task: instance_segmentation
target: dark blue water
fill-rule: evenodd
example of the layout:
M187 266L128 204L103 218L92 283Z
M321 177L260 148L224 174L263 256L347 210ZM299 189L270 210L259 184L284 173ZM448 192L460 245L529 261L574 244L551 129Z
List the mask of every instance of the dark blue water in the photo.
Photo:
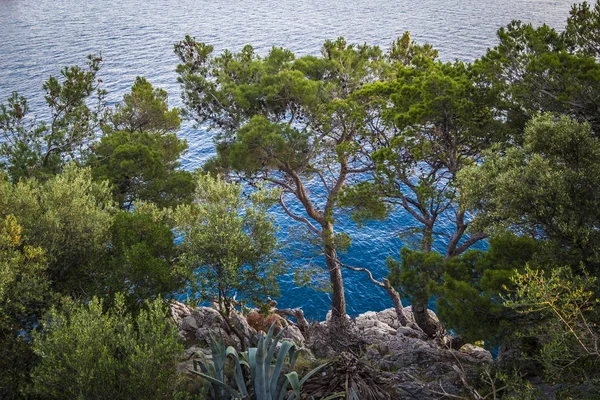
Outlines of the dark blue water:
M0 102L5 102L12 91L17 91L29 98L32 111L44 116L42 84L52 74L56 75L62 66L83 63L86 54L101 52L105 62L101 74L112 101L118 101L129 89L137 75L146 76L154 85L168 90L172 106L181 104L175 70L178 61L173 52L173 44L189 34L215 46L217 51L227 48L235 50L250 42L262 54L274 45L287 47L298 54L317 54L324 40L344 36L350 42L377 44L385 47L405 31L410 31L414 40L433 44L439 50L442 59L468 61L478 57L496 43L495 31L515 18L538 25L544 23L557 28L564 27L571 0L379 0L306 0L229 0L225 1L177 0L124 0L86 1L64 0L0 0ZM343 259L347 264L372 268L377 278L386 276L385 259L390 255L396 255L403 244L396 233L413 222L399 211L384 223L374 222L360 229L342 218L338 230L352 235L353 245ZM356 273L344 273L349 314L386 308L392 306L384 292ZM323 318L330 305L328 294L294 286L290 275L282 278L282 298L279 306L292 307L302 306L310 318ZM180 135L188 140L190 150L183 162L185 169L196 169L213 153L212 137L189 122L183 125ZM296 267L323 261L311 258L309 250L298 247L288 232L296 225L274 209L281 231L281 239L288 244L286 252Z

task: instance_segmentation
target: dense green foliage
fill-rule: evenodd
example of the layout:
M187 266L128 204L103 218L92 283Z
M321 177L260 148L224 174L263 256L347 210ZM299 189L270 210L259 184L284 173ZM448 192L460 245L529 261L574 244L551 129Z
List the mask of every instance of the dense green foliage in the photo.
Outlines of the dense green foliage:
M414 233L418 233L419 247L428 253L434 247L434 235L441 220L450 214L455 221L456 229L447 240L446 256L450 257L460 254L486 236L476 231L465 241L461 243L468 225L462 200L456 180L459 172L479 159L481 152L498 138L502 124L496 119L493 107L485 100L486 91L477 87L471 76L468 66L462 63L442 63L430 59L415 66L411 65L400 67L394 79L364 86L359 93L379 103L381 116L394 131L387 144L376 148L371 156L376 166L374 177L346 191L343 203L355 207L355 218L380 216L382 210L390 211L383 204L399 205L414 219L415 225L404 227L403 236L410 238Z
M48 262L48 274L55 289L66 294L81 295L102 285L99 273L105 268L100 263L107 249L110 228L114 218L115 212L109 188L105 182L97 183L92 180L90 170L80 168L70 163L61 174L42 182L36 179L22 180L13 185L4 180L0 194L1 215L14 215L23 229L23 244L40 247L45 251Z
M431 291L436 295L437 314L448 326L462 334L464 339L469 342L484 341L490 346L502 343L511 333L520 319L511 309L505 306L505 300L515 288L511 279L517 271L522 271L527 263L540 263L546 249L543 243L538 243L533 239L508 233L491 236L487 251L472 250L460 256L449 260L445 266L443 275L435 283Z
M63 69L61 78L51 77L44 86L52 117L50 121L35 122L29 115L26 100L15 93L0 109L0 156L5 174L0 174L0 275L0 323L2 356L0 386L0 398L43 397L44 388L29 390L32 368L40 366L40 360L59 364L61 356L74 361L84 349L90 353L77 365L69 361L69 370L58 371L61 388L55 398L72 397L69 376L87 375L85 370L99 355L83 347L95 340L95 329L104 329L104 325L89 328L88 337L78 346L76 337L70 337L71 344L58 347L52 360L32 351L46 336L38 332L43 326L44 314L66 295L71 308L65 315L55 310L50 318L69 320L69 312L85 313L78 303L90 304L95 295L104 299L104 309L119 303L119 315L138 315L145 301L184 290L189 274L178 262L178 248L174 240L173 221L168 210L160 208L191 202L194 183L191 173L178 170L178 159L187 146L174 135L180 124L178 109L168 110L165 91L153 88L144 78L137 79L131 91L114 109L106 108L96 75L100 67L100 58L90 57L88 69L73 67ZM145 341L162 334L167 322L142 311L139 327L147 330ZM138 362L148 375L141 380L150 380L164 362L150 354ZM125 381L112 383L122 386L136 371L124 373L117 354L113 354L114 361L102 372L116 377L123 372ZM110 397L108 389L104 395L103 382L96 382L82 398L101 395ZM118 334L112 340L111 346L138 346L134 342L128 343ZM118 178L131 171L131 179L119 193ZM159 379L155 387L158 395L166 386L166 381ZM175 346L169 355L171 367L176 362L177 352ZM119 206L130 208L135 200L136 209L132 212L119 210ZM132 388L129 393L139 392L142 398L143 390ZM136 154L141 154L132 164L128 161ZM80 390L89 383L81 381ZM94 141L98 134L102 134L100 141ZM98 304L94 312L102 312ZM124 164L111 161L119 158Z
M52 75L44 84L43 88L46 93L45 99L51 116L50 120L38 123L27 118L29 110L27 100L15 92L10 98L7 105L0 105L0 137L3 141L0 145L0 156L4 159L3 165L14 182L24 177L41 177L58 173L68 161L78 160L86 154L89 142L95 138L95 129L99 126L104 106L104 90L100 88L101 81L96 78L102 62L101 57L89 55L87 69L78 66L62 68L61 73L62 82Z
M0 223L0 347L2 354L0 361L0 368L3 372L0 377L0 397L7 399L17 398L18 390L28 381L28 372L35 361L34 353L30 350L28 333L37 323L41 314L52 297L46 275L47 264L42 249L22 244L22 228L18 224L14 216L6 216Z
M140 305L144 300L160 296L167 296L182 289L185 285L187 275L186 271L177 264L179 252L174 241L175 237L171 225L163 218L158 218L149 210L137 209L132 212L121 211L116 215L111 230L107 260L104 265L106 278L105 285L109 290L104 295L112 298L115 293L123 293L129 306Z
M87 305L67 303L62 312L53 308L44 323L43 331L34 335L34 351L41 359L32 372L32 393L46 399L65 399L70 398L93 399L173 399L179 380L176 369L178 358L183 349L178 341L176 329L167 322L165 309L160 299L150 303L134 318L126 308L122 297L117 297L113 306L105 312L103 302L94 297Z
M542 366L549 380L573 383L587 382L595 386L595 396L599 394L598 385L597 363L600 359L598 348L600 338L597 290L597 278L584 273L574 274L569 267L561 267L546 273L537 269L528 268L513 278L516 288L516 300L508 303L509 306L530 319L521 332L540 339L540 351L534 357Z
M177 69L188 114L211 129L217 129L217 157L209 162L206 170L234 172L248 182L267 182L281 190L280 205L289 217L301 223L317 241L326 266L332 291L332 310L334 318L341 318L345 313L346 307L340 262L335 229L335 222L338 211L336 200L345 185L351 185L361 174L372 169L372 162L368 156L373 132L368 128L370 122L377 123L377 116L368 112L369 103L353 95L360 87L382 75L397 61L393 58L407 48L394 47L385 55L378 47L350 45L342 38L324 43L321 57L307 56L297 58L289 50L274 48L263 58L256 54L251 46L245 46L239 54L228 51L214 57L212 47L188 37L174 46L182 62ZM322 197L309 194L318 187Z
M233 310L262 305L268 296L277 296L283 265L270 208L278 203L283 213L303 226L322 257L312 257L325 269L309 278L317 282L325 271L332 294L332 318L342 322L346 307L342 269L367 272L371 281L387 290L401 316L400 296L411 302L416 323L428 336L440 336L446 327L466 340L514 349L515 365L552 383L564 384L562 396L597 397L600 379L598 343L600 251L600 119L597 102L600 85L600 3L574 5L565 29L559 32L547 26L535 27L515 21L498 31L499 44L472 63L438 61L435 49L414 43L407 32L385 51L376 46L348 44L343 38L325 42L319 56L299 56L279 47L259 56L251 46L215 55L212 47L188 37L175 45L185 114L216 133L216 155L196 174L179 169L188 144L176 136L181 124L180 110L169 107L167 93L140 76L118 104L107 107L99 75L102 59L90 55L87 67L67 67L43 84L50 118L33 119L26 100L15 93L0 108L0 366L0 398L174 398L179 380L175 368L182 349L158 299L184 292L199 301L212 301L230 324ZM297 349L283 341L276 363L272 364L278 337L242 354L214 345L213 361L202 364L202 373L213 397L282 395L299 396L298 375L280 373L287 353L293 369ZM341 253L353 243L339 228L339 218L353 217L360 224L405 212L413 222L396 230L406 241L398 259L388 258L389 280L377 281L364 266L345 265ZM435 300L442 325L431 318L426 306ZM224 370L228 357L235 363L232 386ZM514 376L506 369L497 376Z
M524 235L552 240L564 251L563 262L575 265L582 261L597 274L599 261L598 256L600 204L596 200L600 192L600 141L594 135L589 123L579 123L566 116L558 117L552 114L545 114L534 117L527 125L523 134L523 145L510 148L505 152L487 155L485 162L466 172L464 178L468 198L474 209L481 211L477 217L476 223L489 229L509 228Z
M132 87L131 93L125 95L123 102L118 104L114 110L106 115L107 122L103 127L103 135L99 142L92 146L92 153L88 162L93 168L94 177L99 180L107 180L112 184L115 202L129 210L135 201L141 200L155 203L160 206L171 206L191 201L194 185L192 174L178 169L179 159L187 148L187 143L177 138L176 133L180 126L179 109L168 109L166 91L154 88L147 80L138 77Z

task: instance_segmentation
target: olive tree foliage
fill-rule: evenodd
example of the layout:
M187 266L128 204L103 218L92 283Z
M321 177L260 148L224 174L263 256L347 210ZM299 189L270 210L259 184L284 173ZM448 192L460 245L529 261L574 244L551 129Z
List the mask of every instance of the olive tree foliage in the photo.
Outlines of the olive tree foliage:
M2 373L0 377L0 396L4 399L14 399L21 398L21 391L28 382L28 374L36 359L31 348L30 334L53 298L46 272L47 265L42 248L23 245L23 230L13 215L3 216L0 222L0 347L2 354L0 361L0 369Z
M105 122L102 128L103 134L99 142L92 145L90 157L87 162L92 168L94 177L99 180L107 180L112 184L115 201L123 208L130 209L136 201L152 202L160 206L171 206L190 201L194 186L192 174L181 170L179 160L187 149L187 142L178 138L176 134L180 126L179 110L175 108L169 109L166 91L154 87L146 79L138 77L132 87L131 92L124 95L123 102L117 104L114 109L108 109L105 115Z
M73 66L62 68L60 77L51 76L43 85L49 116L47 120L39 121L29 116L29 107L26 99L15 92L10 97L7 104L0 104L0 160L4 169L15 183L22 177L38 177L57 174L67 162L85 157L89 142L94 139L96 130L100 125L105 104L104 100L105 92L101 87L101 81L96 76L103 60L100 56L90 55L86 67Z
M103 302L95 297L85 305L67 302L62 310L53 308L43 323L43 330L34 334L33 347L40 360L32 372L31 395L49 399L79 398L84 399L173 399L179 384L177 365L184 348L179 342L176 328L169 323L163 303L160 299L149 303L134 317L126 308L122 297L117 296L115 304L106 310Z
M89 297L92 290L102 290L104 269L102 262L107 250L110 239L110 230L116 210L112 201L110 189L106 182L98 183L93 181L90 170L78 167L74 164L68 164L61 174L44 181L40 181L34 178L20 181L13 185L6 181L2 182L0 192L0 216L14 215L22 228L22 241L24 245L43 248L48 264L47 272L53 288L61 293Z
M214 302L223 316L228 319L237 306L246 304L261 305L268 296L276 296L278 292L278 283L277 279L282 272L282 262L279 257L276 230L272 217L266 211L272 203L274 194L268 191L258 191L245 198L241 185L226 182L208 175L198 175L196 185L196 202L178 207L174 215L177 232L181 235L180 254L179 262L190 272L190 288L201 300Z
M345 315L346 306L339 253L349 242L349 237L334 230L341 211L336 202L344 187L357 183L365 174L375 169L370 155L378 141L372 138L385 133L386 128L372 108L370 99L354 95L363 85L395 74L395 64L410 63L415 47L406 34L386 54L377 47L350 45L343 39L325 42L320 57L310 56L297 57L290 51L275 47L264 57L258 56L250 45L237 54L227 51L214 56L212 47L188 37L174 46L182 62L178 69L187 114L210 129L216 130L217 156L206 165L206 169L233 173L248 182L266 182L281 189L280 206L289 217L305 226L310 234L317 239L324 256L332 292L332 311L334 319Z

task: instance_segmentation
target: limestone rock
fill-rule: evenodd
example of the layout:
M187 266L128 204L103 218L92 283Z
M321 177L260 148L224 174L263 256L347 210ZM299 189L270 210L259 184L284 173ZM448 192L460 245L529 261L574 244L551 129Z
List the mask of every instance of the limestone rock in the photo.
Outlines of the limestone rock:
M483 362L492 362L493 358L490 352L480 347L470 344L465 344L458 350L462 353L470 356L474 358Z
M305 339L301 332L299 328L294 325L289 325L284 328L283 329L282 340L287 340L299 345L299 346L303 346L305 342Z
M457 372L457 365L461 367L465 374L475 376L479 367L492 362L492 355L484 349L471 345L462 346L460 351L451 349L441 340L432 340L415 324L411 306L403 310L412 323L407 326L400 326L394 309L389 309L378 312L369 312L359 315L355 320L353 328L367 345L366 359L383 371L388 371L388 376L395 384L398 399L430 399L434 390L439 392L441 385L448 394L461 395L461 381ZM437 316L429 309L431 317L437 321Z
M192 309L183 303L175 301L171 301L169 304L171 315L172 320L178 325L179 325L182 319L190 315L191 315Z
M233 314L230 320L232 327L228 324L218 311L210 307L199 307L191 311L186 317L184 313L179 314L179 321L178 326L180 336L189 347L193 345L207 348L209 344L211 336L217 338L222 337L224 341L225 345L241 349L241 342L236 332L240 334L244 339L246 346L250 345L256 335L256 331L250 327L244 317L236 313Z

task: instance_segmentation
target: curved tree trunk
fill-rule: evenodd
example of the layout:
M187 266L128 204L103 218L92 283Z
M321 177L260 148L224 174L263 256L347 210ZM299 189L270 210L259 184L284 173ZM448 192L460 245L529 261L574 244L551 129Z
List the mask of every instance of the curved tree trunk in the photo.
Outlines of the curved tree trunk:
M416 324L431 338L436 337L440 332L442 328L439 323L438 323L430 316L427 305L427 299L422 299L414 298L412 304L412 309Z
M391 299L395 309L396 315L401 326L408 326L410 322L409 321L404 311L399 293L393 288L388 279L383 278L383 282L377 281L369 270L365 268L354 267L343 264L339 264L343 267L354 271L367 273L370 281L376 285L385 289L388 295Z
M383 279L383 286L391 299L392 300L397 317L401 326L406 326L410 323L404 312L399 293L391 286L388 279Z

